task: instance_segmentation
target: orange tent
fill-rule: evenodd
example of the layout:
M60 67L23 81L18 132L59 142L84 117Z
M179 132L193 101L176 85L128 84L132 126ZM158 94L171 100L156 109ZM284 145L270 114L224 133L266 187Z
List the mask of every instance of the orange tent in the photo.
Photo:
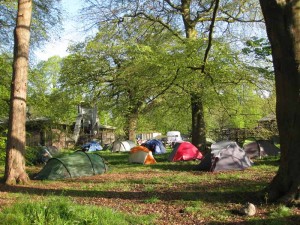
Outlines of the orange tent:
M137 146L132 148L131 147L129 158L129 162L132 163L150 164L155 164L156 162L156 161L153 156L151 151L147 148L143 146Z

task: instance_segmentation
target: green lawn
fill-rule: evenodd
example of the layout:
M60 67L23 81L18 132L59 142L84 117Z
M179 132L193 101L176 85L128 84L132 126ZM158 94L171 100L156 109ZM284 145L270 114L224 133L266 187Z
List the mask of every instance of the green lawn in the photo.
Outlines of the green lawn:
M109 169L107 173L94 176L55 181L38 181L34 180L28 185L10 187L0 184L0 216L1 224L103 224L251 224L281 225L292 224L300 224L299 209L269 203L268 198L263 191L278 169L278 158L270 158L255 161L255 165L244 171L235 171L215 173L196 171L195 167L200 161L180 162L167 162L170 149L166 155L155 155L158 164L150 165L128 164L128 153L112 153L108 151L98 152L107 162ZM239 211L247 201L256 204L257 212L253 217L241 215ZM31 175L39 171L41 167L28 166L28 173ZM4 166L0 166L0 171L3 175Z

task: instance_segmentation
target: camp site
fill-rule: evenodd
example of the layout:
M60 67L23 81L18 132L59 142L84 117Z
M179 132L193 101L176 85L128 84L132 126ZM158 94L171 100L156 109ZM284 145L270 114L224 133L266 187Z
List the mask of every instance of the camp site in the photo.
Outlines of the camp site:
M121 0L20 0L16 1L1 1L0 6L0 224L7 225L197 225L300 225L300 66L300 1L248 0L240 1L200 0Z

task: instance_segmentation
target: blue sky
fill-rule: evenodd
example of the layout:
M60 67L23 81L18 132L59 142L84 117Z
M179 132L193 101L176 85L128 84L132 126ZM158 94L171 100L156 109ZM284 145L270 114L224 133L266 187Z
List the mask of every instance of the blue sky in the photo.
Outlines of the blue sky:
M78 11L81 7L83 3L81 3L85 0L62 0L62 4L63 8L66 13L64 16L64 24L63 22L64 30L62 34L61 33L61 38L59 40L55 40L51 42L46 44L43 48L35 52L38 61L42 60L46 60L50 57L56 55L63 57L67 55L67 48L70 43L80 41L84 39L84 35L79 31L78 32L79 28L78 20L76 23L76 16Z

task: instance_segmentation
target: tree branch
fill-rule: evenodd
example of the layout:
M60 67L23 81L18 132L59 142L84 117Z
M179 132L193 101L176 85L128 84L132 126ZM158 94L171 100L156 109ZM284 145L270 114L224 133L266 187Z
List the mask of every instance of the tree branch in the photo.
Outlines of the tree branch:
M209 36L207 48L206 48L204 56L203 63L201 70L201 71L203 74L205 70L205 66L208 56L209 52L211 48L212 42L212 38L214 26L215 22L218 9L219 5L219 0L216 0L215 5L213 12L213 15L209 30Z

